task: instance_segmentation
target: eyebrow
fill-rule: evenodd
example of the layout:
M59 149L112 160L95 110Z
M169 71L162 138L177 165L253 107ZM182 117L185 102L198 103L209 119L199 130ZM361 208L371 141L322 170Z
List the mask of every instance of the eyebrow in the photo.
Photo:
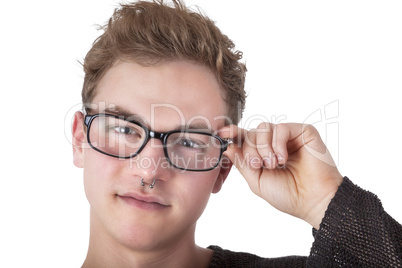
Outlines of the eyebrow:
M101 113L105 113L115 115L121 117L122 117L126 120L130 121L134 121L146 126L148 125L145 119L141 116L137 114L133 114L133 113L123 108L116 106L112 107L114 108L106 108L102 111L98 111Z
M124 120L133 121L137 122L145 126L147 126L147 122L146 121L142 116L135 114L134 114L123 108L117 106L113 106L113 108L106 108L101 110L89 108L90 107L85 108L86 113L89 114L94 114L98 113L103 114L109 114L117 116L123 118Z
M123 117L125 120L138 122L139 123L149 128L149 125L145 119L141 116L137 114L134 114L126 109L123 108L118 106L114 106L113 108L106 108L102 111L97 111L100 113L106 113L115 115ZM211 134L216 132L216 131L210 128L209 125L204 122L193 122L192 124L188 125L179 125L168 131L185 130L198 130L209 133Z
M212 129L205 123L201 122L196 122L198 123L193 123L189 125L182 125L178 126L175 130L198 130L212 134L212 133L216 131Z

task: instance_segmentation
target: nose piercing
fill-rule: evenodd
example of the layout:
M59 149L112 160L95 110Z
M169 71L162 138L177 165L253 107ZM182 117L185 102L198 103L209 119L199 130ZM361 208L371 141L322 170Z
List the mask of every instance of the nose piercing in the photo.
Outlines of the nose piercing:
M154 179L152 183L152 184L149 185L150 188L153 189L156 182L156 179ZM141 178L140 186L141 184L141 186L145 186L145 183L143 178Z

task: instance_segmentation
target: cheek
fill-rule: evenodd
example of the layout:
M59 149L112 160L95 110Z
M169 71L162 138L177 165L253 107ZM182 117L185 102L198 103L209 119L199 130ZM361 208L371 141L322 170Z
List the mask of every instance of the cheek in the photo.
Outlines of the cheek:
M85 153L84 164L84 187L86 196L91 205L95 205L95 204L103 201L111 192L113 180L111 178L116 177L117 170L119 170L117 166L108 156L104 156L94 151Z
M196 220L200 217L206 206L215 184L218 173L214 169L213 171L196 173L192 174L183 174L183 178L179 179L181 185L176 186L182 189L179 201L179 207L190 217Z

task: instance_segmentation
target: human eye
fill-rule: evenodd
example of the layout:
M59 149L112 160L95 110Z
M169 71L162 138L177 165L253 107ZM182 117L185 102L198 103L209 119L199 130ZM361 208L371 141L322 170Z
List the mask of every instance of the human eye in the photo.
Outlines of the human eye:
M179 141L179 145L186 148L191 149L198 149L205 148L205 144L203 142L186 138L184 138Z
M191 151L200 153L204 153L209 150L210 144L210 137L207 135L200 134L194 133L187 133L185 134L181 134L179 138L178 136L176 139L176 146L178 146L181 151Z
M113 126L111 127L116 133L120 134L129 135L137 135L139 134L137 130L129 127L127 126Z
M135 142L143 138L144 134L144 130L139 126L130 122L129 122L122 120L110 120L107 126L107 130L109 134L109 136L112 136L119 137L119 139L123 138L131 142Z

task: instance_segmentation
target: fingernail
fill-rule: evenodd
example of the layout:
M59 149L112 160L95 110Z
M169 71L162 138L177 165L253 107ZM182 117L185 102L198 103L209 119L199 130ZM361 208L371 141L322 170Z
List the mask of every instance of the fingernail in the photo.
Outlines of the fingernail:
M267 157L266 156L263 160L265 167L270 167L272 165L272 161L271 158Z
M284 163L284 159L282 155L280 154L276 154L278 161L278 163L283 164Z

